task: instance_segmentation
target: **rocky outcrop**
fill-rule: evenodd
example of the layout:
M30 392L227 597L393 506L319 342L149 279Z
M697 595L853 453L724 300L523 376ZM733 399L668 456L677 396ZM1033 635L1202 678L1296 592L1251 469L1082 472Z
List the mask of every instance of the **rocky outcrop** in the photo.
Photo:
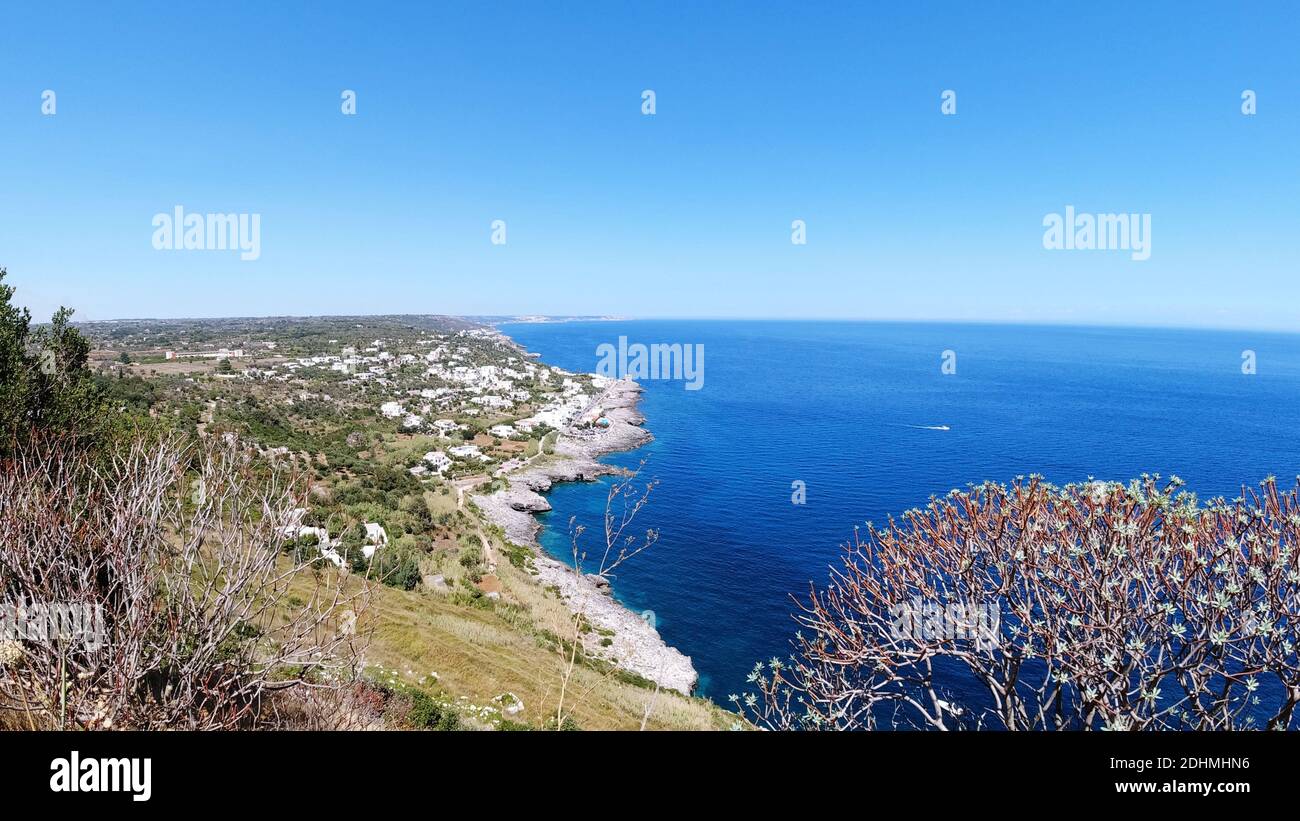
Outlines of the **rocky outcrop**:
M653 436L641 426L645 419L636 409L642 388L631 380L620 380L610 384L582 416L593 421L604 418L608 424L566 430L557 437L553 455L541 456L504 475L509 486L490 495L475 495L470 498L493 522L501 526L510 540L521 545L538 548L536 535L540 528L532 514L551 510L550 503L541 495L560 482L593 481L602 476L620 473L622 469L598 462L599 457L615 452L635 449L652 440Z
M636 410L642 388L630 379L611 383L579 419L591 423L563 432L557 438L553 455L538 458L505 475L509 486L489 495L471 496L473 502L491 522L501 526L510 542L533 548L536 555L533 566L540 583L557 588L573 612L582 613L595 630L584 635L585 651L668 688L689 695L699 678L689 658L664 642L650 620L633 613L612 599L608 578L576 573L571 567L541 554L536 537L541 527L532 514L552 509L543 495L559 482L593 481L602 476L620 473L622 469L596 461L601 455L635 449L654 439L642 426L645 418Z
M608 592L608 581L596 576L577 574L567 565L547 557L539 557L534 562L539 580L542 584L556 588L573 611L582 613L594 630L583 635L584 651L655 682L664 688L690 695L698 680L698 675L689 657L665 643L651 622L651 616L634 613L611 598ZM610 639L610 645L601 644L604 639Z

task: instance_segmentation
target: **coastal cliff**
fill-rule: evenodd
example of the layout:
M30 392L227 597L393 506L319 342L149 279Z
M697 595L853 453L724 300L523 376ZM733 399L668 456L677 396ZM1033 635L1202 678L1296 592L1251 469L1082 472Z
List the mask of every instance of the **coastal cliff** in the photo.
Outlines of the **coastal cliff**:
M699 677L689 657L664 642L653 625L612 599L608 580L600 576L576 573L571 567L544 554L536 538L541 527L533 514L552 509L543 494L560 482L593 481L602 476L621 473L622 469L599 462L601 455L638 448L654 438L642 426L644 418L637 409L642 387L629 379L611 382L579 418L579 422L605 422L588 426L572 426L558 433L553 454L544 455L505 474L507 487L488 495L475 495L470 498L491 522L501 527L510 542L533 549L533 569L540 583L557 589L572 612L581 614L596 629L584 635L585 651L672 690L690 695ZM602 637L611 640L607 647L600 643Z

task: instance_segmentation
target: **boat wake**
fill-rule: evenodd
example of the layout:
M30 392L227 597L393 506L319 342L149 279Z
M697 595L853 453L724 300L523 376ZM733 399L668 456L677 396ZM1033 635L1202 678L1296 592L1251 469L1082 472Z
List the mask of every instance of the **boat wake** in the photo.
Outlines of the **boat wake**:
M924 430L947 431L951 430L950 426L946 425L905 425L905 427Z

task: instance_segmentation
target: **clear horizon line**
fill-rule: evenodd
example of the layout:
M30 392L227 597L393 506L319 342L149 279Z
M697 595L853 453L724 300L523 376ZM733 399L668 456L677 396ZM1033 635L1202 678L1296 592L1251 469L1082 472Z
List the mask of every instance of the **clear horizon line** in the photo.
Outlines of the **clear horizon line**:
M178 322L188 321L245 320L434 317L490 324L527 323L527 317L556 320L602 322L633 321L768 322L828 322L899 324L996 325L1007 326L1102 328L1144 330L1210 331L1293 335L1300 334L1300 328L1285 328L1274 326L1249 327L1233 325L1163 323L1115 322L1100 320L1035 320L1031 319L846 317L830 316L705 316L581 314L506 313L498 314L412 313L265 314L206 316L150 316L73 320L73 325L87 325L103 323L159 321Z

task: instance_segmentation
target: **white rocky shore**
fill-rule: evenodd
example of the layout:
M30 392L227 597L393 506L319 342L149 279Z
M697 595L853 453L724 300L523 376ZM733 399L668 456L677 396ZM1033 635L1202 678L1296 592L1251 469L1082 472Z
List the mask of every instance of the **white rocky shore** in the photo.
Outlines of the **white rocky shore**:
M689 695L699 678L689 658L664 642L652 624L611 599L608 579L590 574L579 575L563 563L542 554L536 536L541 527L532 514L552 509L542 494L559 482L592 481L603 475L619 473L620 469L596 461L601 455L637 448L654 438L642 426L645 418L636 410L642 388L630 379L612 382L581 416L580 421L608 420L608 425L562 430L557 439L552 456L541 456L505 475L509 487L489 495L470 497L490 521L502 527L509 541L533 548L535 572L541 584L555 587L574 613L582 613L594 629L583 637L588 652L668 688ZM611 646L601 646L602 631L613 633Z

